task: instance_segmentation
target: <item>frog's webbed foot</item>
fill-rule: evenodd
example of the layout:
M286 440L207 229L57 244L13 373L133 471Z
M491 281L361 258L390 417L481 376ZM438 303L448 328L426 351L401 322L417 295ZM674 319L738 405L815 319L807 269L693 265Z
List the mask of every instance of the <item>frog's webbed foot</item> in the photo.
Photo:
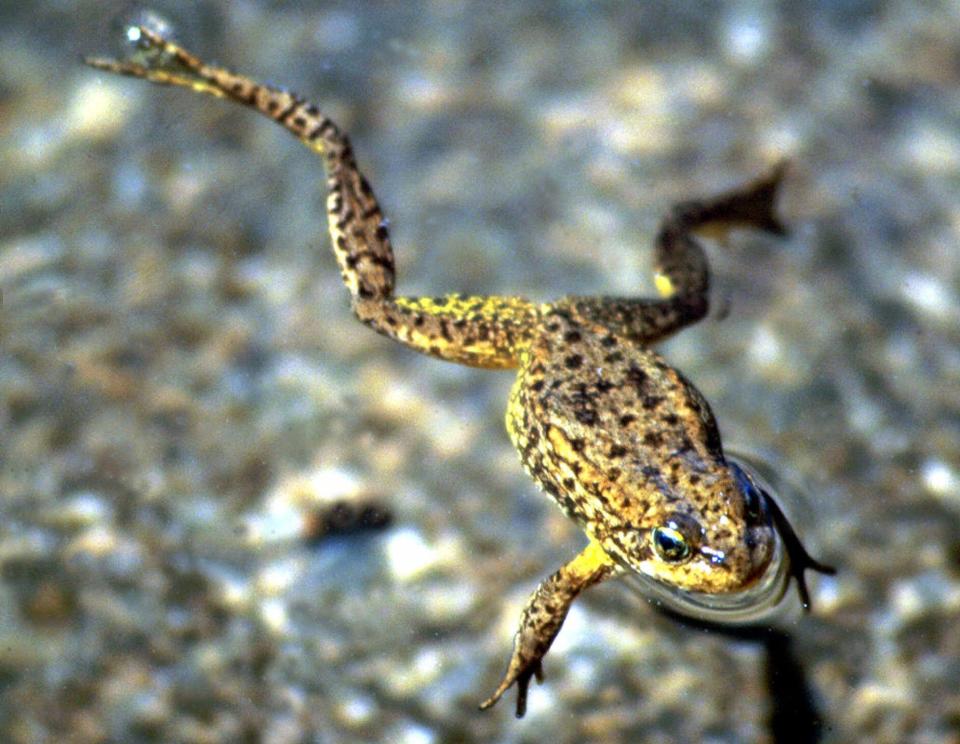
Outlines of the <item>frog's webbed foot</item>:
M525 715L528 686L533 677L540 683L543 678L542 661L559 631L574 600L584 589L617 573L619 568L597 543L591 542L580 554L541 583L528 601L521 615L520 626L515 636L513 652L506 672L496 691L479 706L482 711L493 706L512 685L517 684L516 717L521 718Z
M681 202L675 205L663 226L690 230L709 235L723 236L731 228L747 227L782 236L787 234L787 229L776 213L777 196L788 166L788 160L781 160L763 175L742 186L706 199Z
M771 511L775 525L780 536L783 541L789 563L789 573L796 581L799 595L804 611L809 611L811 607L811 601L805 579L805 570L810 569L826 575L833 575L837 572L834 567L821 563L809 555L789 521L774 499L764 492L767 504Z
M547 652L544 648L539 658L524 658L523 654L515 650L506 674L495 692L479 706L481 710L486 710L493 706L514 683L517 685L516 717L521 718L525 715L528 688L531 679L535 677L539 685L543 680L542 657ZM516 643L520 644L519 636Z
M91 67L118 74L146 79L155 83L188 87L220 97L226 97L226 92L218 89L212 82L204 79L204 63L197 57L148 27L141 25L130 25L125 32L126 41L132 46L128 58L123 60L98 57L85 57L84 62Z

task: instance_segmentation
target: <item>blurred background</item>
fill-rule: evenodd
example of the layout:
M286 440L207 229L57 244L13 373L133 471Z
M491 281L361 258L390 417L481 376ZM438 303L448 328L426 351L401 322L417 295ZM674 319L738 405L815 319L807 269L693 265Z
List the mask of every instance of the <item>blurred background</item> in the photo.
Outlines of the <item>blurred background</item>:
M440 2L40 2L0 6L0 739L6 742L581 742L960 741L960 6L952 2ZM199 55L308 96L351 133L359 160L390 218L402 294L501 293L544 300L568 294L651 294L651 238L670 203L742 183L784 156L792 162L781 203L789 238L742 234L713 251L714 313L661 348L711 401L726 442L755 453L808 494L785 505L812 553L839 568L836 578L811 578L814 612L788 614L775 634L724 634L684 626L653 611L618 581L591 590L576 604L546 663L546 685L532 688L526 719L513 718L514 692L487 714L475 709L500 680L522 604L538 582L579 550L585 540L523 473L501 423L512 374L468 369L417 356L355 322L327 243L320 163L278 126L234 105L87 70L81 54L123 55L123 25L150 17Z

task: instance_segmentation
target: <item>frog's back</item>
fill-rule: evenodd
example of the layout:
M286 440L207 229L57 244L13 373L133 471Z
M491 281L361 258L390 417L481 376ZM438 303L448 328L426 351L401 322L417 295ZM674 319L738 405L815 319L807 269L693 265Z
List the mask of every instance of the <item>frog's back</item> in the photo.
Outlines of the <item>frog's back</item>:
M655 352L601 324L579 315L574 308L559 306L543 316L543 321L526 354L511 399L507 425L529 471L562 508L601 540L608 529L655 523L659 512L683 507L682 501L697 493L699 483L722 459L719 435L708 404L693 386ZM707 504L689 504L698 511Z

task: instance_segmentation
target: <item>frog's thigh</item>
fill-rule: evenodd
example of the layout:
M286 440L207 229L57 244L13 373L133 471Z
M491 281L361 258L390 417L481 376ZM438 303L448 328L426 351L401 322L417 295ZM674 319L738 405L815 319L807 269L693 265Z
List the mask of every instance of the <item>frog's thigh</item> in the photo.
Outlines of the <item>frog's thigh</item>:
M540 584L528 601L521 615L520 626L515 636L513 653L503 680L492 696L480 706L484 710L495 704L509 687L516 682L518 689L516 715L521 718L525 712L527 689L532 676L542 677L542 660L557 635L574 600L583 590L618 573L620 569L597 542L591 541L582 552Z
M539 317L537 306L520 297L498 296L466 296L451 294L440 297L403 297L376 299L354 299L354 311L363 323L411 348L438 358L477 367L501 369L518 367L520 352L528 343Z

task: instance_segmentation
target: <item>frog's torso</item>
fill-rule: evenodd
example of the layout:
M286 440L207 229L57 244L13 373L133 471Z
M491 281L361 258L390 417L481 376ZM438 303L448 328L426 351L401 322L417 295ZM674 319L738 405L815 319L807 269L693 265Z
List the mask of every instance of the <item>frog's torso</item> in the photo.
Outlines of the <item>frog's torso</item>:
M394 297L395 261L386 223L371 187L358 169L348 137L316 107L295 95L208 64L144 26L132 26L125 35L138 46L129 61L88 59L94 67L233 100L275 120L322 157L327 175L327 212L332 246L356 316L367 326L413 349L441 359L477 367L520 370L508 405L507 428L530 474L590 538L587 547L539 585L524 609L512 656L500 686L481 707L491 707L513 683L518 686L517 713L522 716L530 678L541 675L541 663L578 593L623 571L636 571L677 589L716 594L735 593L751 585L770 563L778 532L785 542L804 602L803 569L825 570L807 555L776 506L739 467L725 460L718 430L709 407L697 389L648 347L707 314L709 275L706 257L695 236L744 226L782 234L773 206L783 167L746 186L709 199L682 203L669 211L654 242L659 299L573 298L537 305L517 296Z
M698 390L656 352L580 315L575 302L560 302L541 315L523 356L507 412L507 428L525 466L544 491L620 564L639 570L651 557L650 546L637 538L656 526L682 517L703 529L703 542L724 553L726 561L740 560L740 569L724 575L689 577L682 583L700 591L724 591L723 581L744 583L743 572L762 570L772 547L761 543L741 556L737 541L747 530L749 517L727 491L735 488L723 456L719 433L709 405ZM678 574L687 571L686 565L674 568Z
M569 516L599 541L628 524L638 527L654 522L668 500L679 506L690 499L692 478L695 485L719 454L716 427L703 399L656 353L598 327L577 321L572 313L557 309L544 316L527 353L522 357L520 370L511 394L507 417L508 431L531 475Z

